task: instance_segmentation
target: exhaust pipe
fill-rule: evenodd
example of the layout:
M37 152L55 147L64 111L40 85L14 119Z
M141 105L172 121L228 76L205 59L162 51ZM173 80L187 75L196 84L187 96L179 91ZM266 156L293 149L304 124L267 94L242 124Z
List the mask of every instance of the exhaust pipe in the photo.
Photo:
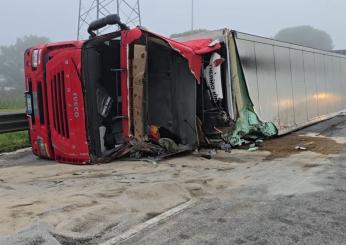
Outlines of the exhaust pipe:
M120 29L123 30L128 30L129 28L126 24L122 23L119 16L115 14L112 14L100 19L94 21L89 25L88 30L87 30L90 35L90 38L92 38L96 36L95 30L96 31L108 25L119 25Z

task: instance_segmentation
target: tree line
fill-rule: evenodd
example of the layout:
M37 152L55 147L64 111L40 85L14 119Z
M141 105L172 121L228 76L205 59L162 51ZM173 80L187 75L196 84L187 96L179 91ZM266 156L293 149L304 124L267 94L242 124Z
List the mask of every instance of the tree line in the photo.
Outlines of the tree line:
M333 41L331 37L326 31L320 30L308 25L304 25L298 26L293 27L285 28L279 31L273 38L282 41L296 44L309 47L325 50L331 50L334 48ZM173 38L177 38L203 32L208 31L207 29L196 29L198 30L187 31L185 32L172 34L170 37Z
M23 89L24 85L24 54L25 50L29 48L38 44L46 43L50 40L46 37L41 37L34 35L28 35L21 38L18 38L14 44L6 46L0 46L0 76L1 82L0 84L2 87L5 86L13 87L17 89Z

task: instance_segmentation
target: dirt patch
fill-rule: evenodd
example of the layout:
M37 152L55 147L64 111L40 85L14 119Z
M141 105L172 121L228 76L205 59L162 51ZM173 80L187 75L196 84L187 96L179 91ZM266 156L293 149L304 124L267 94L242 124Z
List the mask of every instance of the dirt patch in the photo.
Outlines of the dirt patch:
M264 160L273 160L273 159L289 157L291 155L300 153L305 150L326 155L342 153L346 149L346 144L336 143L333 139L326 137L316 137L299 135L298 133L292 133L292 134L272 139L267 140L263 142L262 146L260 146L260 150L267 151L271 153ZM298 147L301 149L296 149Z

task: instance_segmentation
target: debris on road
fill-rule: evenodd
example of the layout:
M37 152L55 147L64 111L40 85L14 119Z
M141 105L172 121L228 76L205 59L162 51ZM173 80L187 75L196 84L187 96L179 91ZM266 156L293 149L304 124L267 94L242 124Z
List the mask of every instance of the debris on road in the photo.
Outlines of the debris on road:
M258 147L254 146L251 147L251 145L248 150L249 152L253 152L258 150Z
M303 151L307 150L307 148L302 146L296 146L295 149L298 150L303 150Z

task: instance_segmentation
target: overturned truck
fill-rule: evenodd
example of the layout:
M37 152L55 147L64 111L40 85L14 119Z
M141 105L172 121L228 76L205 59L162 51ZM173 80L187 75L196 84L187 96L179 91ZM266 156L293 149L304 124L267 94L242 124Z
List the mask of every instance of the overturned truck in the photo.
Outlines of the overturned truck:
M207 32L174 40L159 35L139 27L130 29L119 20L118 16L111 15L92 23L89 28L90 40L76 41L38 45L27 50L24 55L27 111L30 137L33 153L43 158L54 159L60 162L80 164L106 162L123 157L159 159L203 147L218 147L226 150L254 140L282 134L335 115L345 108L346 101L342 95L346 90L346 56L263 38L228 30ZM97 36L94 31L111 24L119 24L119 31Z

